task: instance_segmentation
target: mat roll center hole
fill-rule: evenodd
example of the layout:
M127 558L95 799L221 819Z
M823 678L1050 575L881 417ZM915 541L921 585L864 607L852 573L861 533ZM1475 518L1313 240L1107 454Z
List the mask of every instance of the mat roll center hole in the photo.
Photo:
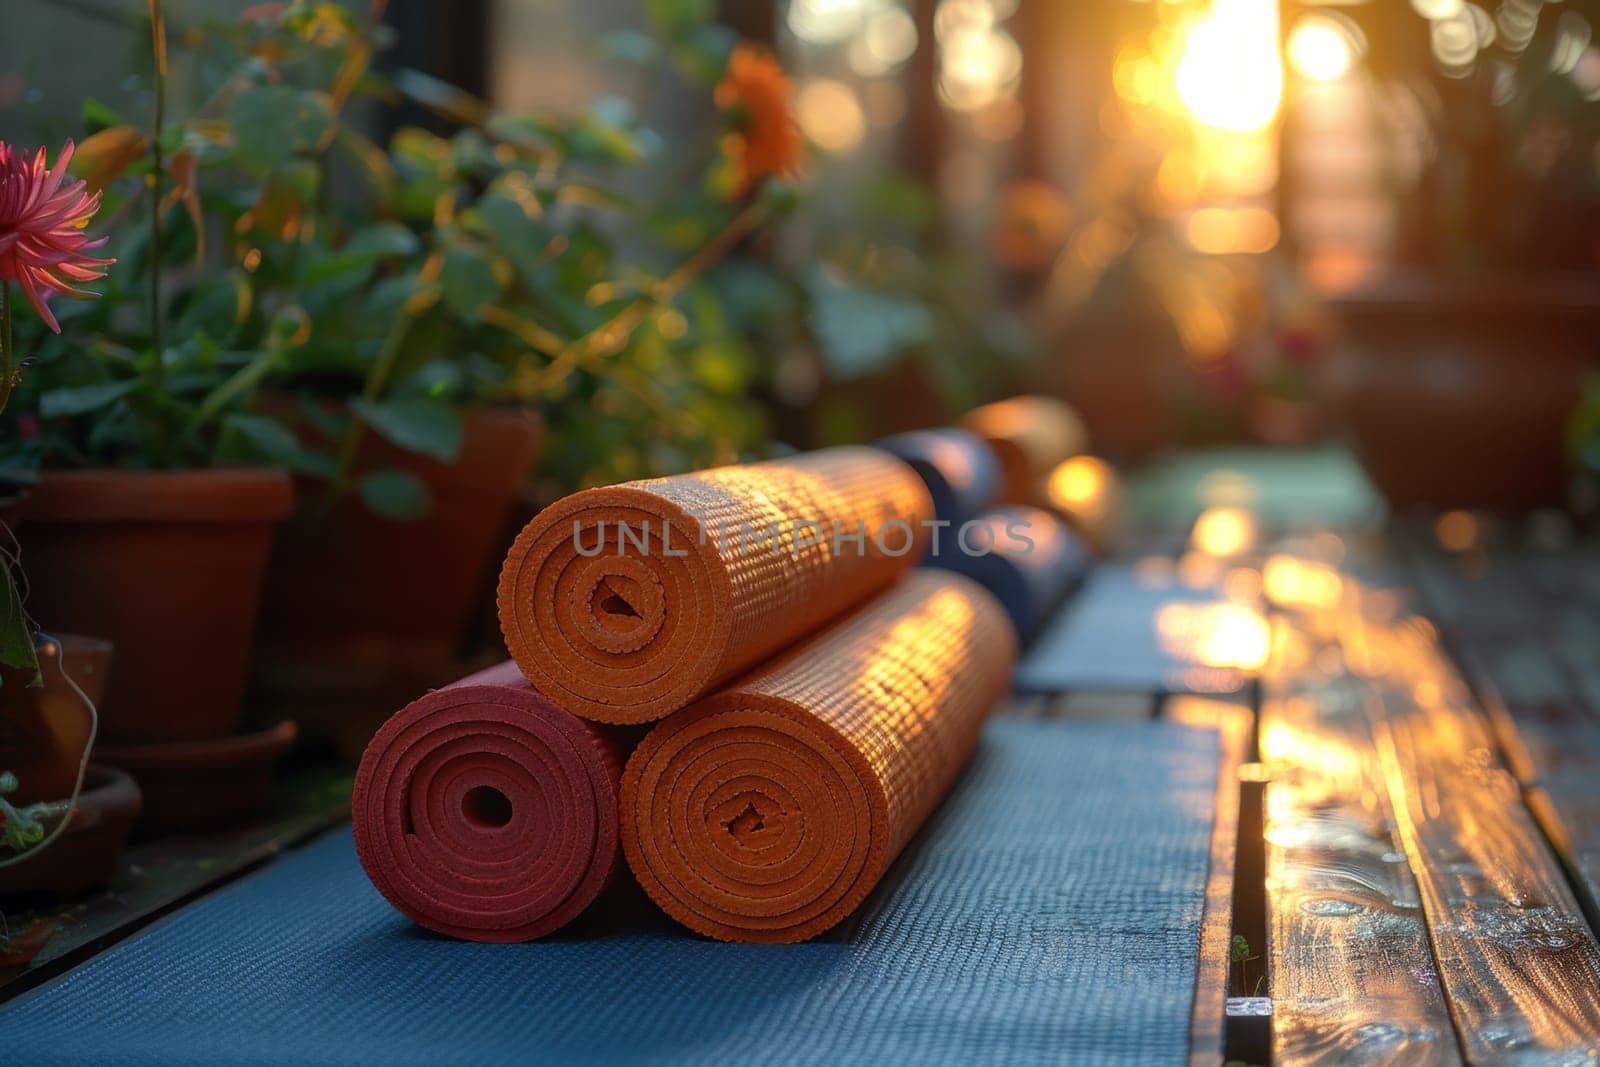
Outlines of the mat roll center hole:
M496 828L505 826L512 818L512 805L510 799L500 790L491 786L476 786L467 791L463 798L463 813L469 821L483 828Z
M608 580L603 580L597 584L592 599L592 605L601 621L622 622L641 619L641 615L622 591Z
M783 812L766 797L752 795L742 798L742 806L735 808L731 816L721 820L721 824L731 836L742 843L761 835L764 831L775 830Z

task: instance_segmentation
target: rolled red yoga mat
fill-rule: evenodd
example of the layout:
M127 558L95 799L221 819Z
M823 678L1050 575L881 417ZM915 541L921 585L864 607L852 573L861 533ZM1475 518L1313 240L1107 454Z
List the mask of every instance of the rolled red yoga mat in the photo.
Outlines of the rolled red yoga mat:
M502 571L497 598L501 625L511 656L538 689L575 714L607 723L641 723L666 716L886 587L916 561L925 546L933 510L926 488L907 464L876 449L850 446L796 457L587 490L561 500L538 515L517 537Z
M735 683L655 727L637 747L624 772L620 803L624 849L630 867L647 892L669 915L702 934L725 940L797 942L827 931L857 908L953 783L975 748L983 720L1006 691L1017 648L1012 628L1001 606L975 582L948 572L921 569L880 597Z
M550 933L573 919L593 901L617 867L619 751L603 729L567 713L534 691L509 661L427 694L392 716L367 746L357 774L352 802L354 836L361 863L374 885L398 910L425 927L457 938L495 942L525 941Z

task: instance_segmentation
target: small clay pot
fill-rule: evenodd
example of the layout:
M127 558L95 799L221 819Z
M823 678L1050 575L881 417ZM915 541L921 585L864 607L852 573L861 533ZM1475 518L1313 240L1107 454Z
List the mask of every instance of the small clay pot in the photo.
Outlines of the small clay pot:
M36 645L42 685L32 686L26 671L0 667L0 769L13 771L20 786L8 799L19 806L59 799L69 795L75 785L84 747L88 743L91 721L85 698L97 708L102 704L112 657L112 644L98 639L66 634L55 637L41 637Z
M93 634L110 640L118 649L118 666L101 707L101 740L114 745L226 738L237 729L271 529L292 510L292 488L287 474L275 469L220 469L171 472L92 470L47 472L23 503L22 545L31 587L29 610L42 626Z
M114 768L92 763L87 771L84 789L63 833L48 846L17 865L0 868L0 900L46 896L72 898L108 883L140 809L141 793L131 776Z
M142 837L222 828L245 822L261 811L267 799L277 761L293 746L297 733L294 722L285 721L268 730L216 740L158 745L97 748L96 758L127 771L139 781L145 800L137 830Z

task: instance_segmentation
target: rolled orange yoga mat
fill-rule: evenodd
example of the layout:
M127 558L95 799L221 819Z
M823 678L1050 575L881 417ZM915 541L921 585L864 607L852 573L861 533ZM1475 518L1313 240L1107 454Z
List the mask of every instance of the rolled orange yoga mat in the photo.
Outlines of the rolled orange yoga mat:
M518 536L504 564L498 590L499 617L509 652L535 687L575 714L603 722L640 724L666 716L884 588L916 562L926 543L933 508L924 484L905 463L876 449L849 446L796 457L587 490L563 499L539 514Z
M395 908L424 927L458 938L491 942L525 941L552 932L576 917L594 900L618 866L617 794L621 755L604 729L567 713L533 690L509 661L422 696L392 717L369 743L358 770L351 806L358 857L372 883Z
M1033 504L1042 481L1057 465L1086 448L1088 441L1087 429L1078 414L1064 401L1051 396L1029 395L1015 397L973 409L960 420L960 426L984 439L995 452L1002 469L1000 504Z
M974 750L984 718L1006 691L1017 647L1001 605L973 581L950 573L921 569L878 598L744 678L655 727L637 747L624 772L620 805L625 856L644 889L672 917L702 934L728 941L796 942L821 934L854 912L951 786Z

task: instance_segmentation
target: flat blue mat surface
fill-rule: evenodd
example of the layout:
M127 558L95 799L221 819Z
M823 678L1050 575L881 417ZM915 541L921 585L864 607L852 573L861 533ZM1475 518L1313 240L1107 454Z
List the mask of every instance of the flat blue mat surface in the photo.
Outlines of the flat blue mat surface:
M1236 693L1245 686L1245 676L1232 668L1207 667L1185 659L1164 646L1157 624L1158 613L1168 605L1211 605L1226 601L1218 589L1191 589L1168 577L1152 578L1140 574L1133 565L1102 565L1089 575L1080 591L1046 624L1024 654L1013 677L1013 690L1019 693L1057 693L1077 691L1109 691L1225 694Z
M962 783L857 916L822 940L796 946L743 946L706 942L641 909L617 908L589 928L525 946L452 942L418 930L388 907L366 881L342 829L164 921L0 1011L0 1049L17 1064L448 1063L551 1062L970 1063L1183 1064L1187 1054L1218 756L1216 735L1162 723L1114 724L997 719Z

